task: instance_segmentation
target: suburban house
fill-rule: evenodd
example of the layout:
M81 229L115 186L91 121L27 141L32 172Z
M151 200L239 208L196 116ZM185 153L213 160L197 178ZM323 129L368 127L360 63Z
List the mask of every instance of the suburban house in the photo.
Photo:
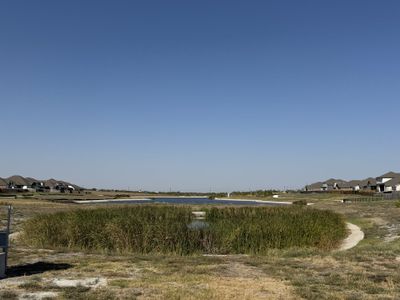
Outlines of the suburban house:
M384 192L389 192L400 191L400 173L389 172L379 177L375 178L371 177L361 180L355 180L347 181L339 179L330 179L323 182L317 182L312 184L305 187L305 191L311 192L330 191L355 191Z
M0 178L0 192L6 192L10 193L21 192L25 192L58 193L65 193L67 192L72 193L77 190L80 191L81 189L80 187L67 182L53 179L45 180L39 180L29 177L24 177L16 175L6 178Z
M319 182L311 184L312 185L307 185L305 188L306 191L329 191L338 190L343 188L347 188L346 183L345 181L338 179L333 179L333 178L323 182Z
M382 175L376 178L377 184L377 192L381 192L388 193L393 192L400 191L400 173L390 172L387 173Z
M376 179L371 177L363 180L354 180L349 182L349 183L354 191L366 190L371 191L375 191L376 189Z
M338 179L333 179L333 178L323 182L319 182L306 186L306 190L311 191L327 191L338 190L342 189L342 190L346 189L351 190L351 188L346 181Z
M309 185L308 184L305 188L306 191L314 192L319 191L333 191L337 190L346 191L358 191L362 189L367 189L368 185L363 183L365 182L363 181L357 180L349 181L349 182L339 179L330 179L328 180L323 182L319 182Z

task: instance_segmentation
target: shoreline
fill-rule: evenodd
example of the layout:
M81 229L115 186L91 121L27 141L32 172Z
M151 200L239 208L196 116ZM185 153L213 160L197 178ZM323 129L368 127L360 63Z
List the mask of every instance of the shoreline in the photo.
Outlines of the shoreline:
M132 198L129 198L125 199L105 199L87 200L74 200L73 203L78 204L83 204L100 203L119 202L134 201L150 201L153 199L147 198L137 198L139 199Z
M147 198L152 199L166 199L173 198L171 199L182 198L202 198L200 199L206 198L210 198L207 196L151 196Z
M159 199L207 199L211 201L215 201L238 202L243 202L263 204L289 205L291 205L294 203L287 201L270 201L266 200L248 199L219 198L211 199L205 196L200 197L196 196L170 196L166 197L156 197L140 198L106 199L81 200L75 200L71 202L78 204L94 204L105 203L134 202L138 201L139 202L144 202L151 201Z
M282 204L289 205L293 204L292 202L284 201L271 201L267 200L247 199L242 199L224 198L215 198L215 200L224 201L231 201L248 202L264 203L273 204Z

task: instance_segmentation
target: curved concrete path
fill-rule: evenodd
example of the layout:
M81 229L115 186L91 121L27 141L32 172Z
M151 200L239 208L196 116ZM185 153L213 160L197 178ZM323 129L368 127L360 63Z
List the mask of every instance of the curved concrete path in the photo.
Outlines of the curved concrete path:
M342 241L342 243L338 249L338 251L342 251L350 249L356 246L360 241L364 239L364 233L359 226L356 225L351 223L346 223L347 227L350 231L350 232L349 236Z

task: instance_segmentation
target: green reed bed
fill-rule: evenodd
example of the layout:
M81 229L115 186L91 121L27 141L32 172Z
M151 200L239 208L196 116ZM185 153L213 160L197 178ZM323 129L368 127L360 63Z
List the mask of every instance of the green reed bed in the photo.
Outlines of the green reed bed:
M234 253L263 254L272 248L313 247L328 249L335 247L346 234L345 224L341 216L332 212L300 207L242 207L220 208L205 208L207 226L196 228L187 225L193 221L192 208L183 206L170 206L145 205L124 207L78 210L40 215L29 220L24 224L24 240L33 246L51 248L68 248L76 250L99 251L125 253L169 253L183 255L197 253Z
M263 207L259 208L247 207L234 207L222 209L211 209L208 214L208 219L211 225L212 230L213 244L217 251L239 253L265 253L268 249L275 248L281 249L295 247L316 247L322 249L330 249L336 246L346 235L346 227L343 218L339 215L330 211L313 209L301 207Z

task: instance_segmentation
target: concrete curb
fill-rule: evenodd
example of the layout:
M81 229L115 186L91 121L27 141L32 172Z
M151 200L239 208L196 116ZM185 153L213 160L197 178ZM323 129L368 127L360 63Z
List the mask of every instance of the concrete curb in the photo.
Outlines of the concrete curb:
M350 232L349 236L342 241L342 243L338 249L338 251L343 251L348 250L356 246L360 241L364 239L364 233L359 226L356 225L348 222L345 224Z

